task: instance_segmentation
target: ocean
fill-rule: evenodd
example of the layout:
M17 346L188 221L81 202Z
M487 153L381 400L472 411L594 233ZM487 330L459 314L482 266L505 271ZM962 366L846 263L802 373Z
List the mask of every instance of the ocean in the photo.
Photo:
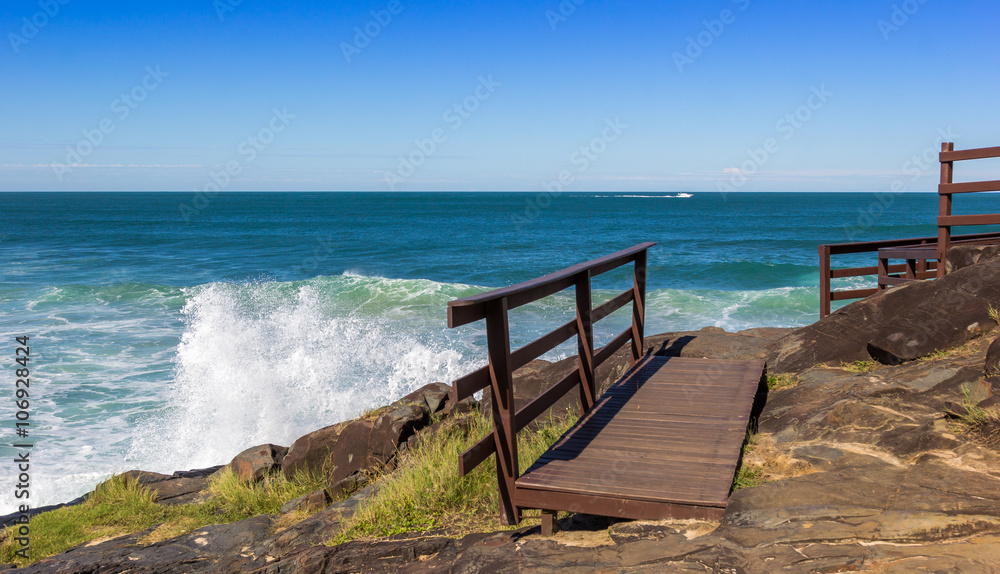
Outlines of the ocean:
M209 198L188 193L0 193L0 304L2 388L0 463L0 514L15 511L15 442L31 442L31 506L69 501L115 472L136 469L165 472L224 464L244 448L267 442L287 445L304 433L344 420L433 381L448 382L486 363L484 325L446 328L446 305L449 300L526 280L648 240L659 243L649 252L647 334L715 326L731 331L760 326L798 327L818 319L818 244L934 235L937 194L799 193L396 193L275 193L225 193ZM514 311L511 321L514 344L529 341L573 316L571 291ZM26 440L15 437L15 336L30 341L30 433ZM630 285L630 268L594 279L595 305ZM597 344L605 342L630 322L626 309L597 325ZM988 194L959 204L955 212L995 212ZM871 255L836 259L835 266L875 264ZM571 344L550 352L549 359L570 356L576 349ZM859 286L871 280L851 279L838 284Z

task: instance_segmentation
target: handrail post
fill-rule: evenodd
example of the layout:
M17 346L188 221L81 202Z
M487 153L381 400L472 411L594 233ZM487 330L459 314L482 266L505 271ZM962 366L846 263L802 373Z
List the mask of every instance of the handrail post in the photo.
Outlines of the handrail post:
M519 473L515 422L514 420L515 410L510 361L510 349L507 299L505 297L487 303L486 314L487 340L492 394L491 407L496 447L496 465L502 525L517 525L520 520L520 513L514 502L515 481Z
M831 281L830 260L831 250L829 245L820 245L818 249L819 251L820 273L820 317L821 319L827 316L831 313L831 302L832 294Z
M944 278L946 271L946 258L950 243L951 227L938 224L938 259L937 278ZM939 217L952 215L952 195L948 193L940 193L944 190L939 186ZM944 185L951 184L953 179L953 161L941 161L941 168L940 183ZM941 147L942 153L954 151L954 142L943 142Z
M578 335L577 333L581 397L580 398L582 415L593 407L596 395L596 387L594 371L594 354L591 283L591 273L589 269L578 275L575 284Z
M634 289L632 335L632 364L636 364L643 355L644 349L644 314L646 299L646 284L647 250L643 250L635 255L634 266Z

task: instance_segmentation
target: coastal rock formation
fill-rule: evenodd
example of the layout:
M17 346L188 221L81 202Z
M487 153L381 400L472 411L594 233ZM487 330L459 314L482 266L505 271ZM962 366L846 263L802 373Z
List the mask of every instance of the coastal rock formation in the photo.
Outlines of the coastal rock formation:
M956 271L953 277L965 274L965 282L940 281L912 284L859 302L815 325L797 330L756 329L730 334L714 328L647 337L647 351L678 356L750 359L769 355L780 371L793 374L770 391L741 464L754 472L760 484L735 491L720 522L673 520L642 522L597 520L572 515L560 521L560 533L544 539L531 518L518 530L451 537L439 532L325 546L344 518L377 489L377 482L283 530L274 530L275 518L262 516L229 525L207 527L181 537L149 545L139 544L142 533L73 549L28 568L23 572L259 572L263 573L416 572L510 573L517 572L732 572L742 574L872 571L889 573L930 572L995 572L1000 556L1000 416L975 418L968 413L999 405L992 375L1000 359L999 330L988 318L987 304L1000 301L999 260ZM301 453L332 455L337 470L359 458L391 467L393 449L418 447L421 435L458 420L427 425L431 411L458 412L459 405L430 405L443 388L404 399L359 419L325 428L298 444L302 461L317 460ZM575 366L575 358L554 363L536 362L517 375L523 402ZM602 388L627 367L631 358L625 348L598 371ZM333 499L328 491L316 491L293 503L323 506ZM196 476L136 476L154 486ZM886 353L880 362L871 362L873 348ZM924 350L923 356L904 353L906 349ZM281 463L288 466L295 444ZM934 303L921 306L918 295Z
M989 306L1000 304L1000 260L993 259L980 264L960 269L940 280L913 282L887 290L844 307L814 324L797 329L775 343L768 354L768 368L770 372L793 373L821 363L839 364L845 362L873 360L886 364L898 364L967 342L995 325L989 314Z
M170 475L137 470L128 471L120 475L126 480L135 480L149 488L156 496L157 503L172 505L205 501L207 495L204 491L208 488L209 476L221 469L222 465L208 468L176 472Z
M263 477L272 472L281 469L281 463L289 448L270 444L266 444L249 448L240 453L227 465L241 481L260 481Z
M994 244L986 244L984 245L964 245L954 246L949 249L946 259L946 268L948 273L983 262L1000 257L1000 245Z
M390 464L401 446L420 429L428 424L432 413L445 407L449 386L440 383L432 383L388 406L353 420L335 424L300 437L289 448L281 462L282 469L288 479L294 477L296 472L305 471L324 474L329 484L335 484L361 471L375 470Z
M693 521L626 522L591 530L574 527L574 518L562 520L562 532L550 538L541 538L535 525L513 532L469 535L459 539L437 536L349 543L329 548L310 547L261 566L260 572L560 572L564 571L797 573L849 571L910 572L993 572L1000 561L1000 453L943 417L947 402L963 402L969 388L985 389L982 368L989 339L984 337L946 356L863 372L831 367L815 367L799 373L797 385L771 392L744 463L759 469L767 483L734 492L721 523Z

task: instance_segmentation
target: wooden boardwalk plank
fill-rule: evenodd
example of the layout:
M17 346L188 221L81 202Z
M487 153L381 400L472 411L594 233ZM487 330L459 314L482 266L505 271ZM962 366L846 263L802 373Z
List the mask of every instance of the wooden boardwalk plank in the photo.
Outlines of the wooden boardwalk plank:
M525 507L600 513L612 508L622 517L685 516L716 512L725 507L763 369L760 361L736 361L650 356L634 366L625 376L598 399L594 407L516 481L516 497Z

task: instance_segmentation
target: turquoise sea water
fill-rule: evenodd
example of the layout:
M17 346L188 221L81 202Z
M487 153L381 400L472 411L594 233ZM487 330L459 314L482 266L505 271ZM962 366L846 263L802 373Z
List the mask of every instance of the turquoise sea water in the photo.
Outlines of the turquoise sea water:
M647 333L714 326L735 330L754 326L800 326L818 319L818 244L935 234L936 194L696 193L691 195L607 193L554 195L481 193L227 193L200 203L189 193L0 193L0 324L3 376L0 459L13 458L14 336L31 337L33 506L71 500L113 472L135 468L163 472L221 464L246 447L266 442L288 444L303 433L350 417L429 382L449 381L485 363L483 326L446 329L446 303L451 299L525 280L644 241L659 242L649 253ZM514 343L528 341L572 316L571 293L518 310L512 317ZM595 304L628 286L629 271L595 278ZM0 463L0 513L14 511L14 465ZM597 326L598 344L623 328L630 318L622 311ZM957 212L996 212L991 194L958 203ZM874 264L861 256L839 260L843 264ZM568 346L552 352L553 358L574 353Z

